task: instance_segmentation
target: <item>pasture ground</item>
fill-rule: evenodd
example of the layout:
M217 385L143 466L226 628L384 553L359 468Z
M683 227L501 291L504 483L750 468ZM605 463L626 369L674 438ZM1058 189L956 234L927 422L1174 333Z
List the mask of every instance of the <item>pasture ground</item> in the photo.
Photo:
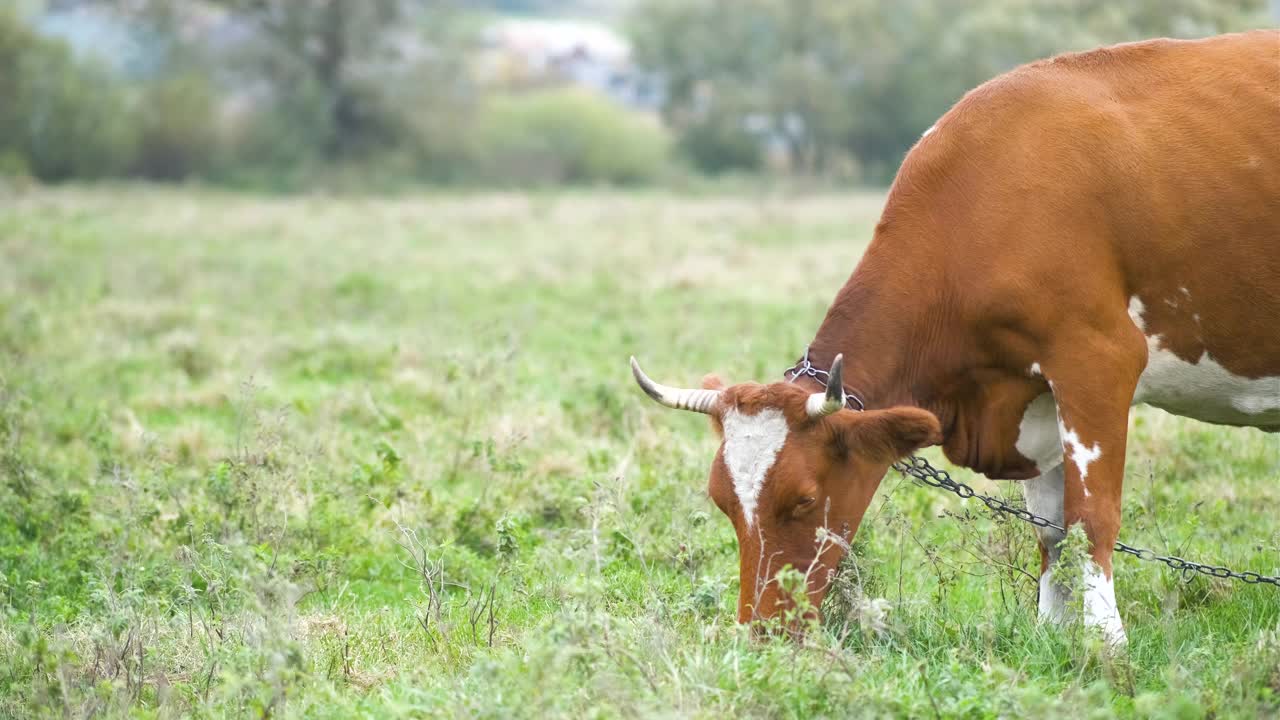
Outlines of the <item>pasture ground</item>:
M802 643L751 640L733 621L737 573L734 535L703 489L715 443L704 418L658 409L632 385L626 357L635 352L662 382L694 384L709 370L732 380L775 378L802 350L868 239L883 197L875 193L814 196L591 193L268 199L194 190L65 188L0 198L0 695L0 716L213 717L1261 717L1280 713L1280 591L1179 575L1132 559L1117 560L1116 585L1131 643L1113 658L1080 629L1041 626L1035 619L1037 553L1030 527L995 521L978 507L890 475L876 497L822 626ZM1132 543L1273 574L1280 568L1280 436L1204 425L1144 409L1134 412L1122 537Z

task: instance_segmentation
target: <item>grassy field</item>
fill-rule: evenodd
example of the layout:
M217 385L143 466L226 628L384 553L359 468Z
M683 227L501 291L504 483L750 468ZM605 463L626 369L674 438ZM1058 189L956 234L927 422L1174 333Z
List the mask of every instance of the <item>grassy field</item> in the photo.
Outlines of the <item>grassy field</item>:
M704 493L715 443L704 418L659 409L632 385L626 357L636 353L656 379L692 385L710 370L730 380L773 379L798 356L867 241L882 199L877 193L794 197L595 193L268 199L199 191L129 188L40 191L0 198L0 693L0 716L283 717L1262 717L1280 714L1280 591L1179 575L1133 558L1117 560L1116 585L1131 643L1112 657L1085 633L1036 623L1034 534L951 497L889 476L874 501L821 629L802 642L754 640L732 621L738 580L734 533ZM1134 413L1122 539L1269 574L1280 569L1280 436L1204 425L1144 409ZM1017 496L1016 484L974 483Z

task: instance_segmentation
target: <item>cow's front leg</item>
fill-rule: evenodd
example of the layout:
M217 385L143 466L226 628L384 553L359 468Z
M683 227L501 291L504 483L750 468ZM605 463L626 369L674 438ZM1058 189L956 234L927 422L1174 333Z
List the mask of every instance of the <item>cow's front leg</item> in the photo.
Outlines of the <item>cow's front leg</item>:
M1060 582L1054 582L1053 568L1060 556L1060 544L1066 535L1056 528L1042 527L1037 529L1041 559L1038 606L1040 618L1061 623L1066 617L1066 609L1070 600L1070 590ZM1064 478L1062 465L1058 465L1038 476L1023 483L1028 511L1046 519L1058 526L1065 527L1064 512Z
M1121 521L1121 495L1125 464L1128 412L1143 358L1098 352L1091 355L1098 364L1078 363L1078 351L1076 364L1066 363L1046 369L1058 408L1058 428L1063 450L1063 463L1061 467L1064 528L1081 523L1091 545L1091 560L1084 569L1082 606L1085 624L1099 628L1111 643L1124 643L1126 639L1115 596L1112 575L1112 556Z

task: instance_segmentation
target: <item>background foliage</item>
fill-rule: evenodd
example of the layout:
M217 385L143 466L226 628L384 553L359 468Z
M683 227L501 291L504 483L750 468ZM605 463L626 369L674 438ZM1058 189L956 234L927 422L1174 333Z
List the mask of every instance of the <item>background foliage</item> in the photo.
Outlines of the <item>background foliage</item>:
M200 178L253 187L386 186L410 181L453 184L656 183L692 173L769 172L863 182L886 182L915 138L968 89L1020 63L1059 52L1154 36L1197 37L1268 24L1266 0L905 0L901 1L669 0L462 3L451 0L108 0L59 6L88 6L123 25L140 59L127 63L106 53L70 53L60 40L39 32L42 2L29 0L0 10L0 84L7 100L0 110L0 169L46 181L122 176L169 180ZM633 43L635 62L661 84L660 118L559 89L546 80L513 85L488 81L477 69L487 26L502 13L545 18L567 13L617 24Z
M638 4L631 27L641 63L657 69L668 81L669 98L663 115L685 138L703 138L723 144L721 128L750 113L778 132L788 165L802 172L850 173L864 167L873 179L887 180L914 139L966 91L1016 65L1066 51L1153 37L1195 37L1266 25L1264 3L1249 1L1182 0L1114 3L1103 0L910 0L888 3L871 0L824 2L820 0L651 0ZM753 168L759 158L691 147L691 156L707 171L735 164Z

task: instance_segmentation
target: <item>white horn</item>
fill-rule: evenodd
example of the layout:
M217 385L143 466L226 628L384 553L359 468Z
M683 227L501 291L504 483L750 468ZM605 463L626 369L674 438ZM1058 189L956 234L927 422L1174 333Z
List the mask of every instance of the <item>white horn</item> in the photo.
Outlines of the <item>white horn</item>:
M806 409L810 417L815 419L827 416L845 407L845 393L843 388L842 373L843 356L839 353L832 363L827 380L827 386L825 391L811 394L806 403Z
M720 395L719 390L674 388L656 383L645 374L634 357L630 358L632 372L639 386L652 398L661 404L675 409L688 410L705 414L711 414L718 403Z

